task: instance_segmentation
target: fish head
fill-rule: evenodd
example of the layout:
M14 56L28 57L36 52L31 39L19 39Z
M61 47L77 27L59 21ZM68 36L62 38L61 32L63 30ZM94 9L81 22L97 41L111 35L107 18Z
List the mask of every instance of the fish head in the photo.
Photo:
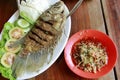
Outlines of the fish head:
M54 5L53 5L49 11L50 11L50 13L54 14L58 14L64 12L64 8L65 6L63 1L60 1L58 2Z

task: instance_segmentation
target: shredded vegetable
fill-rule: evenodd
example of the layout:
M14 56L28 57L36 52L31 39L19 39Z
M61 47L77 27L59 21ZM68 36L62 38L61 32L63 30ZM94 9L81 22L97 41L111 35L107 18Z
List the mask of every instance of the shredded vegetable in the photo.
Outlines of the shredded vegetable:
M75 44L74 49L73 57L75 60L76 65L77 63L77 67L85 71L90 72L97 73L95 72L100 71L103 66L107 65L108 61L108 58L107 53L105 47L103 47L103 45L99 42L94 42L90 40L85 40L87 41L82 40L84 41L81 41Z

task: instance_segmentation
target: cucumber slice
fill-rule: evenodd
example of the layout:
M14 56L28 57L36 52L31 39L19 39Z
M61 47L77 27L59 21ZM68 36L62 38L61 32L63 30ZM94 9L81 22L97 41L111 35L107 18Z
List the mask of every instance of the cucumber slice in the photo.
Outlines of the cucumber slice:
M9 68L12 66L14 59L16 55L12 53L7 52L6 54L5 52L1 59L1 63L4 67Z
M18 27L15 27L9 31L9 34L10 38L18 40L19 39L23 37L24 33L23 29L22 29Z
M30 23L23 19L18 19L17 23L19 27L20 26L22 28L26 28L30 26Z
M21 45L10 46L17 40L13 39L11 39L7 41L5 45L5 50L12 53L18 53L16 52L20 51L21 47Z
M25 34L26 33L29 32L31 28L28 28L24 29Z
M35 22L35 20L28 14L26 13L28 12L20 11L20 17L24 18L25 20L32 24L36 23Z

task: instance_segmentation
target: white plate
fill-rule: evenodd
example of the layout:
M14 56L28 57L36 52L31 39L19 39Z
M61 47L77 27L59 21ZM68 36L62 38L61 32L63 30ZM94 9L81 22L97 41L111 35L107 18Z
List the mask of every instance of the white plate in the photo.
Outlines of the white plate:
M64 33L62 34L62 38L61 39L56 47L52 56L52 58L48 64L45 64L42 68L41 67L39 71L31 73L32 74L27 74L21 77L20 77L16 79L21 80L31 78L36 76L40 74L49 68L58 58L62 52L66 44L70 34L71 26L71 18L69 17L66 21L66 23L64 29ZM13 22L18 18L19 14L17 10L8 21L9 22L13 23ZM65 6L65 14L67 15L69 12L68 8ZM58 1L60 0L50 0L51 4L53 4Z

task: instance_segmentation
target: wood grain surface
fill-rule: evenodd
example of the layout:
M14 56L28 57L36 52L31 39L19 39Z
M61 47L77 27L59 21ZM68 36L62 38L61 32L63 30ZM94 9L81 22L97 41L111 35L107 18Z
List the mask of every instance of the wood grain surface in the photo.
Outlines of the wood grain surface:
M120 4L120 0L84 0L84 1L77 11L71 16L72 22L71 28L71 32L70 36L72 36L72 35L80 30L89 29L95 29L103 32L109 35L117 45L118 51L120 54ZM108 74L98 79L87 79L80 77L79 77L72 72L67 66L64 59L64 53L61 54L61 55L53 65L47 70L34 78L28 80L120 80L120 58L118 58L117 63L115 67L115 69L111 70ZM0 0L0 30L1 30L4 24L12 15L17 9L16 1L14 0ZM69 9L70 10L72 9L75 4L78 0L63 0ZM1 76L0 75L0 80L8 80Z
M108 34L110 36L117 46L118 52L119 53L117 62L114 71L115 69L116 74L115 72L116 80L120 80L120 0L102 0L104 13L105 17L105 21Z

